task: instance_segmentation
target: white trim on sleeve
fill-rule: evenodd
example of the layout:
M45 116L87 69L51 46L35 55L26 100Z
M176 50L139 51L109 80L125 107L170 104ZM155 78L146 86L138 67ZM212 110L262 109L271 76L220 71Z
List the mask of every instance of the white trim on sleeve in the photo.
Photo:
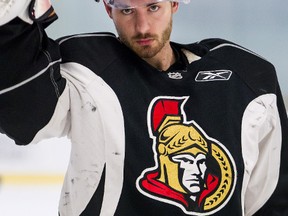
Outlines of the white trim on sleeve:
M242 121L242 152L244 163L244 174L242 192L242 202L244 207L243 211L245 216L251 216L262 207L272 194L277 184L279 176L282 135L280 121L277 106L277 99L275 94L267 94L258 97L248 105L244 113Z

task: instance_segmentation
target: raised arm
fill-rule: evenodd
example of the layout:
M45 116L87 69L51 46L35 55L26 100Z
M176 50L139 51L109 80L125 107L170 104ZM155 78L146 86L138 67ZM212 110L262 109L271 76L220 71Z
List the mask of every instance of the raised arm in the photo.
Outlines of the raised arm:
M14 139L16 143L21 145L30 143L34 138L37 132L47 124L54 113L58 100L65 88L66 81L60 76L60 62L61 58L59 52L58 44L46 36L44 29L53 21L57 18L51 5L49 0L35 1L26 0L16 1L5 0L0 2L0 77L0 132L5 134ZM64 125L56 136L61 135Z

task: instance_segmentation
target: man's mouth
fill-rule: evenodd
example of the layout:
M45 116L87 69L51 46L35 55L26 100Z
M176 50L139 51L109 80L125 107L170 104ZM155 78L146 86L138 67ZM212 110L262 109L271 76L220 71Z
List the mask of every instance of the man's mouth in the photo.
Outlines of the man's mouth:
M140 45L141 46L148 46L152 44L153 40L153 38L143 38L141 39L136 39L136 43Z

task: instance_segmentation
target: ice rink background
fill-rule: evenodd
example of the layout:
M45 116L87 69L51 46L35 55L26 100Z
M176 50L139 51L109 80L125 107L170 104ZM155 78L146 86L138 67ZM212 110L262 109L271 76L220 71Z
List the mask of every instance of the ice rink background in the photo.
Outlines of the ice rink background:
M273 62L278 72L278 76L284 97L288 99L288 63L287 59L288 37L288 0L243 0L239 1L231 0L192 0L189 5L181 5L180 10L175 16L172 40L185 43L189 43L210 37L219 37L234 41L256 52ZM48 140L36 145L21 147L14 145L12 141L3 135L0 136L0 216L57 216L57 208L62 182L69 158L70 146L66 138ZM64 35L76 33L99 31L114 31L113 24L104 11L102 3L98 4L91 0L54 0L53 3L59 17L58 21L47 30L51 38L57 38Z
M2 135L0 138L0 216L58 216L58 203L60 195L61 187L68 162L70 150L70 145L66 138L57 139L57 138L44 141L36 145L35 144L27 146L17 146L9 139Z

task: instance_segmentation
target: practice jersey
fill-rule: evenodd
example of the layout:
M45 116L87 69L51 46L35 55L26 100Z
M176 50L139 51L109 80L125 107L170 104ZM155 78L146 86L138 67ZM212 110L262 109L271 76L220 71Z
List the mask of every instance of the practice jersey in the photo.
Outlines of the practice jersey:
M22 16L13 17L0 27L1 70L0 91L0 131L15 140L17 144L24 145L52 137L67 136L71 141L71 155L60 198L59 209L59 216L88 216L103 215L107 216L146 215L152 216L183 215L203 216L210 215L225 216L268 215L288 215L288 189L285 183L288 179L288 168L284 161L287 150L287 117L276 75L273 65L260 56L234 43L220 39L209 39L189 44L170 42L178 61L166 71L160 71L150 65L121 43L117 37L110 33L96 33L72 35L53 41L46 36L44 29L54 17L52 7L38 19L32 21Z

